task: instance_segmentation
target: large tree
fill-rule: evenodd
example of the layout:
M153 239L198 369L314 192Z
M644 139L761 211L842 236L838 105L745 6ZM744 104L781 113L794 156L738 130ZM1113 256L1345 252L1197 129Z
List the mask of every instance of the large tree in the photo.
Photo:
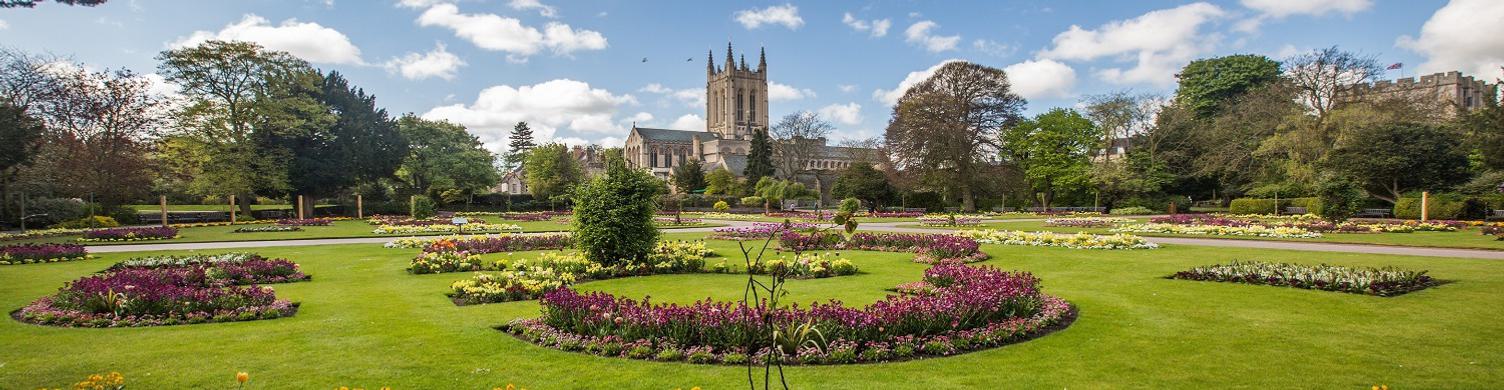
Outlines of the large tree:
M583 254L591 261L608 266L645 262L657 243L660 233L654 222L658 204L657 199L664 191L662 181L653 177L644 170L632 169L627 167L623 158L618 155L607 156L606 173L593 179L574 192L574 239Z
M706 178L703 168L703 163L697 159L691 159L672 169L672 177L671 181L677 192L687 194L697 190L706 189L708 184Z
M317 73L308 63L285 52L269 50L250 42L208 41L195 46L165 51L158 55L160 74L178 86L187 103L175 113L180 131L204 144L212 156L200 179L208 183L205 190L221 194L237 194L243 199L254 199L256 192L280 193L288 190L286 160L290 158L285 151L263 149L257 142L261 137L299 127L307 117L295 115L298 111L311 112L318 101L305 94L300 96L297 92L317 89L310 74ZM242 204L241 211L250 213L250 204Z
M339 73L331 72L318 80L317 89L306 91L314 100L295 106L310 109L305 115L309 120L294 131L267 134L264 147L284 148L292 157L288 167L288 176L291 193L305 196L309 211L316 199L341 194L358 184L391 177L407 155L407 142L398 131L396 121L389 117L385 110L376 106L375 97L352 85Z
M162 134L161 120L165 109L163 99L151 91L153 81L128 71L91 71L78 66L60 65L52 74L48 87L38 100L32 102L28 111L36 113L48 130L40 158L21 175L32 188L60 195L94 200L109 206L122 204L146 192L150 187L150 177L145 158L151 140Z
M1292 56L1283 62L1285 78L1296 91L1301 102L1315 114L1314 127L1323 131L1327 115L1345 100L1354 100L1362 96L1341 96L1361 91L1352 87L1357 84L1367 83L1372 81L1383 74L1384 70L1377 62L1376 57L1345 51L1335 46Z
M571 154L568 146L563 144L556 143L533 147L523 163L527 188L537 199L551 199L557 196L569 194L573 191L575 187L584 182L584 174L578 160Z
M534 140L533 132L526 121L519 121L514 127L510 135L509 147L504 158L504 164L507 168L511 168L523 162L528 157L528 152L537 146Z
M866 203L870 209L875 209L888 202L898 194L889 182L885 174L868 163L857 162L845 169L835 181L831 193L835 198L856 198Z
M1225 107L1227 102L1254 88L1277 80L1280 74L1280 63L1263 56L1259 55L1243 54L1195 60L1186 65L1177 75L1179 82L1175 98L1176 103L1204 118L1215 114Z
M1347 174L1362 183L1365 191L1377 198L1393 203L1407 192L1417 190L1442 191L1469 180L1468 158L1462 134L1447 128L1415 123L1396 123L1358 129L1340 142L1328 161L1329 169Z
M442 198L446 192L477 192L493 186L500 181L500 175L493 167L494 155L483 147L478 138L466 131L463 126L442 120L427 120L411 115L405 115L397 120L397 129L408 142L408 153L395 175L405 184L409 193L426 195L435 198Z
M1075 110L1056 108L1005 130L1001 137L1003 141L1000 155L1003 161L1012 164L1020 169L1037 195L1036 203L1044 207L1050 207L1058 192L1083 189L1090 183L1091 155L1103 134L1093 123Z
M1487 168L1495 170L1504 170L1504 108L1496 101L1485 98L1484 107L1464 117L1462 126L1467 130L1471 143L1480 156L1482 164Z
M1020 120L1020 113L1027 101L1013 92L1007 76L1003 70L963 61L944 64L927 79L911 87L897 103L885 135L896 168L918 172L949 184L959 193L965 211L975 211L976 190L980 182L987 179L980 174L990 157L995 155L998 148L996 136L1001 129L1011 126Z
M12 106L6 103L0 103L0 189L4 188L13 179L17 169L32 162L40 145L45 129L41 121L29 115L21 108Z
M747 183L755 183L760 182L761 178L774 175L776 168L773 161L773 156L774 152L772 142L766 131L758 130L754 130L750 142L750 149L747 158L747 164L744 169L743 175L747 177Z
M720 167L711 171L706 177L706 187L705 195L740 196L743 192L743 185L741 181L737 179L736 175L724 167Z

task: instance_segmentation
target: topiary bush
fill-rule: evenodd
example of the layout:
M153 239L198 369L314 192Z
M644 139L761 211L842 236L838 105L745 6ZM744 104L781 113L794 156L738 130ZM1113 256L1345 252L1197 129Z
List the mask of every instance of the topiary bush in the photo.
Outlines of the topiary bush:
M718 201L713 205L713 209L719 212L726 212L730 210L730 205L723 200L722 201Z
M1312 208L1307 206L1309 211L1318 215L1329 222L1340 223L1345 221L1359 212L1366 197L1358 183L1348 177L1325 177L1316 184L1316 198L1307 203L1320 206Z
M436 204L432 199L426 196L419 195L413 198L411 208L411 217L415 219L423 219L432 218L436 212Z
M621 158L613 156L608 163L609 167L605 175L596 178L575 190L573 222L575 229L574 237L576 244L589 260L609 267L624 262L644 262L656 244L660 234L654 223L657 206L656 198L665 191L663 182L643 171L627 168Z

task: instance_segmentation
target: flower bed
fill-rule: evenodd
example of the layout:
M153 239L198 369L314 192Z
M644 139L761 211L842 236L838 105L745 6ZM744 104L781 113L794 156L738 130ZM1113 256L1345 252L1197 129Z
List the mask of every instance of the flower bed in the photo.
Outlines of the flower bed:
M138 258L123 262L102 273L84 277L68 284L53 295L40 298L13 314L19 320L37 324L73 327L114 327L167 325L271 319L294 314L298 304L276 298L273 288L255 284L289 282L307 280L296 264L282 259L270 260L251 254L225 254L179 257Z
M983 220L982 216L966 215L957 215L952 214L948 215L927 215L917 218L922 226L939 226L948 227L971 226L976 226L981 224Z
M161 240L179 238L178 229L170 227L118 227L116 228L94 229L84 231L80 241L102 242L117 241L134 241Z
M837 250L843 249L917 253L914 261L924 263L957 262L973 262L988 259L988 255L980 250L977 242L969 238L938 234L870 233L861 232L852 235L849 239L839 234L826 232L803 233L787 231L780 235L779 239L781 248L794 251Z
M6 245L0 246L0 265L43 263L83 260L88 258L87 250L83 245L73 244L28 244Z
M28 230L23 233L0 233L0 241L16 240L38 238L71 235L82 234L86 229L77 229L56 228L52 229L38 229Z
M759 218L759 216L755 214L738 214L722 212L708 212L700 214L703 219L730 220L755 220Z
M1158 223L1147 223L1121 226L1112 229L1113 232L1128 233L1155 233L1170 234L1252 236L1278 238L1320 238L1323 234L1292 227L1269 227L1260 225L1238 226L1194 225L1185 225Z
M866 213L865 216L880 218L917 218L925 215L924 213L919 211L879 211L875 212Z
M500 328L527 341L550 347L605 356L697 363L741 364L762 359L779 359L788 364L835 364L877 362L950 355L1002 345L1045 333L1068 322L1073 312L1066 301L1039 292L1039 280L1026 273L1008 273L988 267L944 264L926 270L924 280L936 287L927 294L893 295L863 308L847 307L839 301L773 309L707 300L690 305L658 304L600 293L579 293L565 287L542 295L542 318L514 321ZM775 339L773 345L752 351L746 347L771 331L759 321L765 316L773 318L778 329L813 328L821 337L804 339L788 336Z
M858 273L858 267L848 259L834 259L840 255L827 253L813 254L803 253L797 255L792 261L784 257L768 260L752 265L752 272L758 274L767 274L782 275L790 278L801 279L810 279L852 275ZM723 263L716 266L717 270L725 270L730 269Z
M520 231L524 229L520 226L511 224L468 223L463 225L443 225L439 224L417 225L382 225L373 230L373 234L424 234L447 233L476 232L491 232Z
M545 221L550 219L555 215L545 212L534 212L528 213L518 212L500 213L500 217L507 220L520 221Z
M781 232L785 230L800 231L808 231L814 229L817 225L810 223L791 223L787 225L780 223L755 223L750 226L717 228L706 238L713 239L738 241L745 240L757 240L766 239L772 234L776 232Z
M1052 218L1048 219L1044 222L1044 226L1053 227L1095 228L1100 228L1111 227L1117 224L1126 223L1132 223L1133 219L1123 218L1101 217L1081 217L1079 218Z
M1096 235L1084 233L1069 234L1049 232L1004 231L989 229L983 230L962 230L954 232L957 236L970 238L982 243L995 244L1058 247L1078 249L1155 249L1159 246L1140 237L1126 234L1106 235Z
M284 225L266 225L268 226L245 227L235 229L231 232L238 233L247 233L270 232L287 232L300 231L304 230L300 226Z
M427 253L415 260L409 271L415 273L428 273L476 270L501 271L495 274L477 272L472 278L454 282L448 295L458 304L480 304L535 299L542 294L579 282L626 276L703 272L705 257L715 255L701 242L660 242L645 262L606 267L588 260L578 254L546 253L535 259L503 260L486 264L477 257L460 252ZM444 261L455 261L452 266Z
M439 238L431 241L419 240L418 242L427 242L421 245L425 252L465 251L474 254L543 250L557 250L573 247L573 241L572 236L566 233L526 235L509 234L482 236L456 236Z
M1149 223L1156 224L1193 225L1242 227L1254 225L1254 223L1244 219L1229 218L1217 215L1201 214L1177 214L1150 218Z
M654 217L654 222L660 225L671 226L691 226L703 224L703 220L699 218L682 217L676 218L671 216L669 217L661 217Z
M1236 262L1199 267L1173 274L1168 278L1179 279L1254 284L1280 286L1392 297L1438 285L1438 281L1426 275L1426 271L1406 271L1390 267L1382 268L1363 267L1359 268L1325 265L1309 265L1250 261L1246 262Z
M313 218L311 219L280 219L276 221L276 225L287 226L329 226L333 223L333 219L323 218Z

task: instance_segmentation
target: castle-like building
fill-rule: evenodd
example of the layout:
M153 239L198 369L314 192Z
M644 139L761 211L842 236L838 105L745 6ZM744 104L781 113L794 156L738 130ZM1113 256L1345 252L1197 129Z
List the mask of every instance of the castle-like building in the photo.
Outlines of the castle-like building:
M675 168L691 160L700 160L707 171L724 168L739 176L743 176L751 146L750 140L755 132L766 132L769 128L768 70L765 50L760 51L756 68L749 67L744 56L738 65L732 46L728 43L724 65L716 67L713 52L707 55L706 80L706 131L696 131L639 127L634 124L625 142L624 154L629 166L650 170L657 177L668 179ZM814 176L844 168L873 150L830 146L824 138L801 142L819 142L818 152L808 159L802 172L780 172L780 176L797 178L819 187L827 187L831 184ZM821 193L828 193L829 188L821 188Z
M1487 81L1464 75L1457 71L1423 75L1418 78L1405 78L1394 80L1384 80L1373 83L1356 84L1343 92L1338 98L1346 101L1401 98L1434 105L1445 111L1445 116L1450 117L1457 115L1459 110L1463 113L1482 108L1486 101L1496 99L1498 84L1489 84Z

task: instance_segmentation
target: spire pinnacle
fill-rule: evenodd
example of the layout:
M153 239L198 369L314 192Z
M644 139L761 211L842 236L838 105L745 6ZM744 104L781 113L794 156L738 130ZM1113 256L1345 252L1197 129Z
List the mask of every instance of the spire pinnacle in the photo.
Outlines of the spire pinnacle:
M766 68L766 63L765 48L760 48L759 53L759 63L757 69L758 72L765 72Z

